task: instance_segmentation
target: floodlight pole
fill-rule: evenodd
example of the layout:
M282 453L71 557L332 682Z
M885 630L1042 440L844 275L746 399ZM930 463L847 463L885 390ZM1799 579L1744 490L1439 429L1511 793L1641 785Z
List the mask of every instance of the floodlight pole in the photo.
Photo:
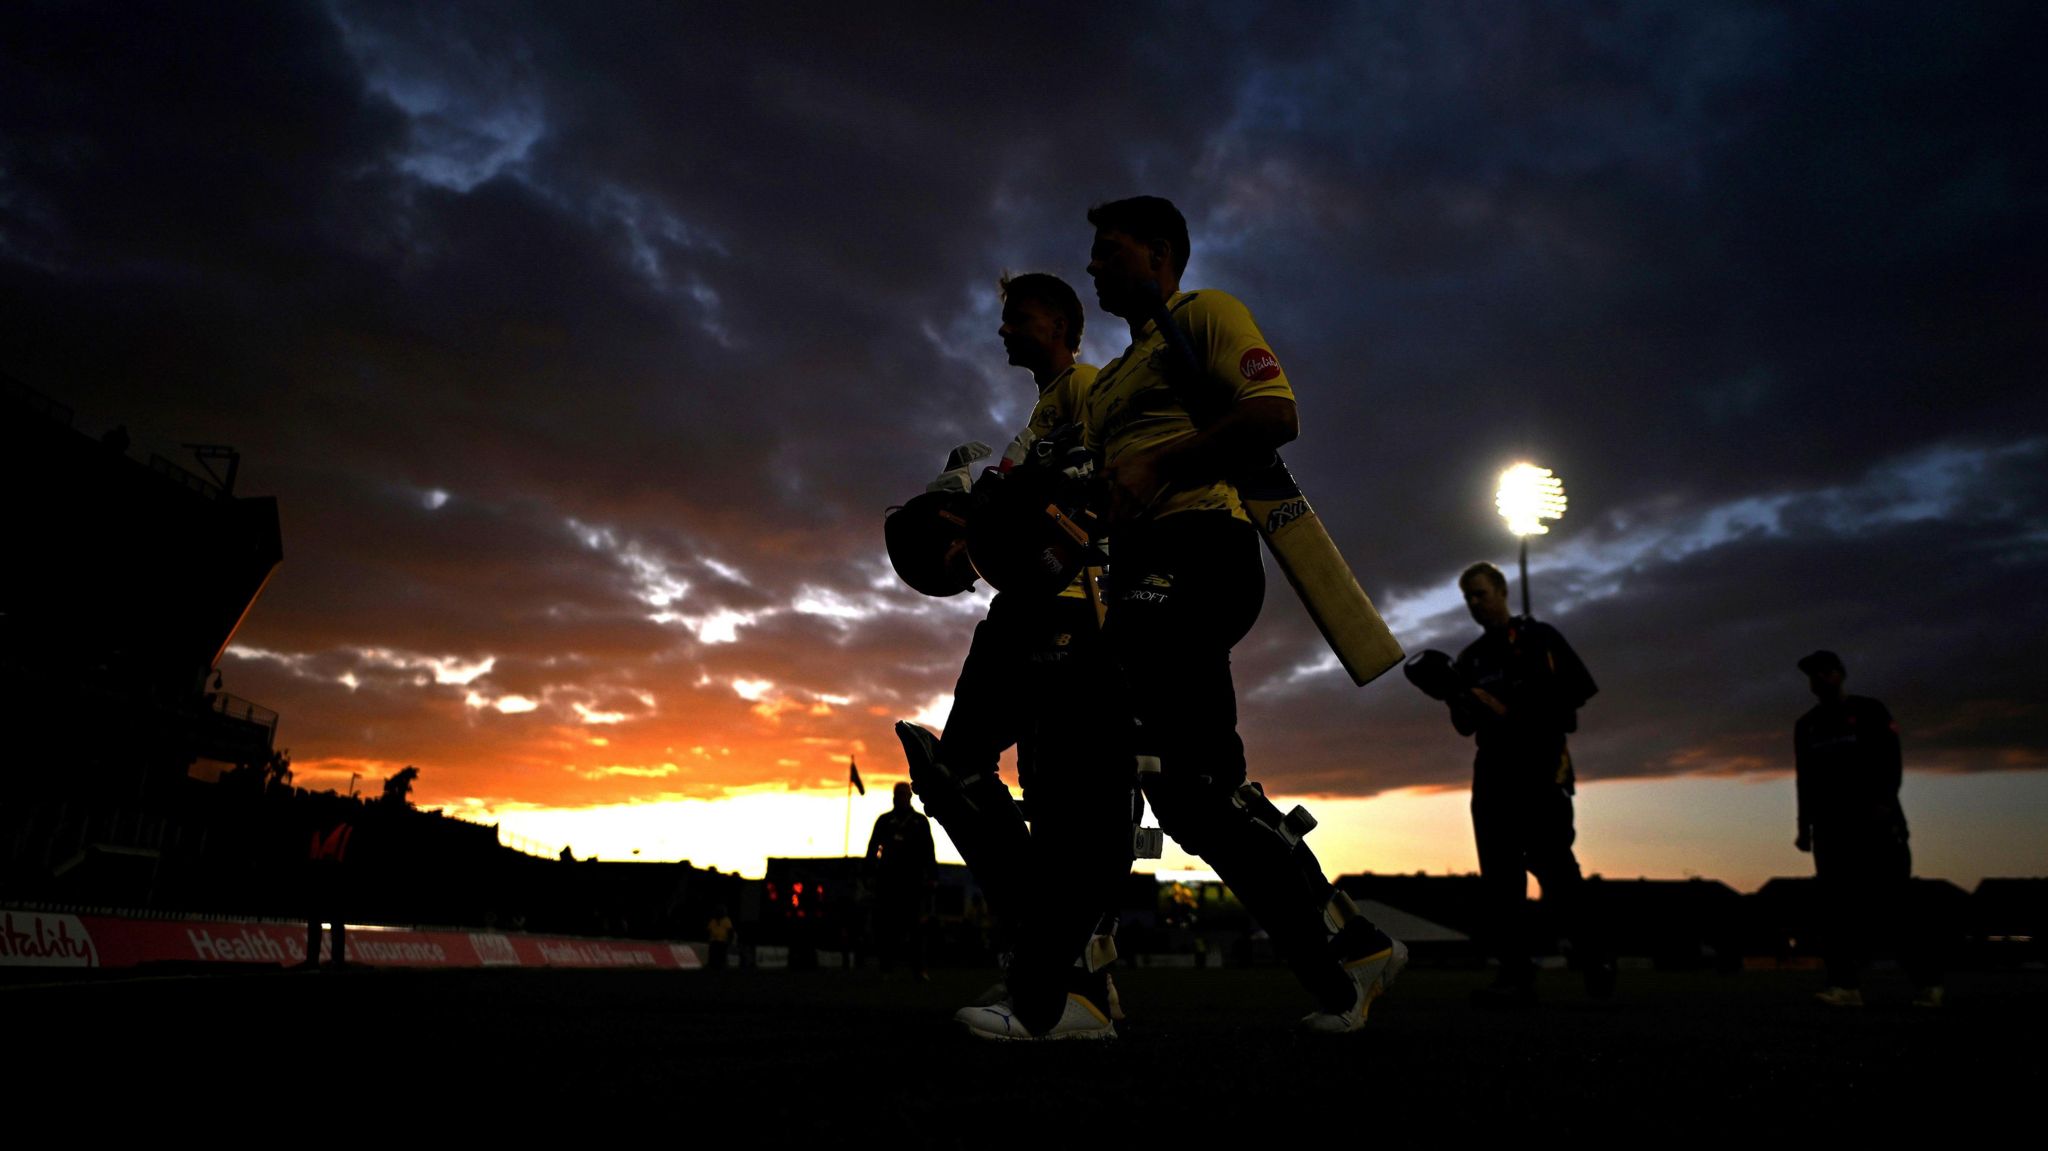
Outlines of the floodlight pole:
M1520 538L1519 558L1521 587L1523 604L1523 613L1525 617L1533 618L1530 603L1530 593L1528 567L1528 537L1525 535Z

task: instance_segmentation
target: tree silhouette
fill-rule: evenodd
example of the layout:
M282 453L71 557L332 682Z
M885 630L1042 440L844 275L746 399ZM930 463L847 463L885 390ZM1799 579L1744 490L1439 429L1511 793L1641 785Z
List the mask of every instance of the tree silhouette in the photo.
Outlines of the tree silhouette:
M409 765L383 781L382 801L393 806L411 806L409 794L419 774L419 768Z

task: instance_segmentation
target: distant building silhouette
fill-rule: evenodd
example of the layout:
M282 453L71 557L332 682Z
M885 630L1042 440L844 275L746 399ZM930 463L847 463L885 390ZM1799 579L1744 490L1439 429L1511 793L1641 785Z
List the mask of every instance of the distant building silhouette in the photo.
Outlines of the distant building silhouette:
M1613 953L1671 968L1738 966L1746 938L1744 897L1723 883L1702 879L1666 880L1592 878L1584 880L1584 898L1612 929L1607 934ZM1480 955L1472 939L1486 928L1488 912L1484 888L1478 875L1385 875L1368 873L1341 877L1336 884L1360 903L1372 902L1458 934L1454 939L1439 935L1410 943L1420 961L1476 960ZM1539 901L1526 905L1530 937L1551 942L1547 954L1558 954L1566 929Z
M40 770L0 772L0 894L76 903L146 905L165 897L212 833L184 802L189 774L200 768L211 778L238 768L261 768L271 757L278 716L254 703L207 690L221 656L283 556L277 504L267 497L236 497L227 486L159 456L142 463L128 456L125 428L98 438L74 430L70 409L12 379L0 379L0 441L18 481L3 499L19 550L0 569L0 708L16 760ZM232 449L215 449L212 459L232 458Z
M1983 962L2001 966L2048 961L2048 878L1987 878L1975 889L1969 910L1970 933Z
M1819 880L1811 877L1777 877L1769 880L1745 900L1744 928L1741 947L1746 955L1818 960L1822 956L1829 914L1823 902ZM1965 931L1976 915L1977 900L1948 880L1915 878L1907 887L1906 904L1900 913L1922 918L1929 933L1939 935L1942 948L1952 949L1963 942ZM1996 895L2002 883L2048 883L2040 880L1999 881L1986 879Z

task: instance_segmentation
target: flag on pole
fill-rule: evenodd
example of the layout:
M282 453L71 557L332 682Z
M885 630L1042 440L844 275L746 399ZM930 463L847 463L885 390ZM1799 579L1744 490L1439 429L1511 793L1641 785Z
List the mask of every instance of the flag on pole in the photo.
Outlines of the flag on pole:
M858 769L856 760L850 756L849 763L849 785L861 795L865 796L865 787Z

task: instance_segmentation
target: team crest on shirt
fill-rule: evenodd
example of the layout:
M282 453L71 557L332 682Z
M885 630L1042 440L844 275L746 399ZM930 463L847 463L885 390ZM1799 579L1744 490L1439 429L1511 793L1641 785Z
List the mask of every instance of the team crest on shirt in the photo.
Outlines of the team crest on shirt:
M1276 357L1267 349L1260 347L1246 351L1240 359L1239 370L1244 379L1253 383L1275 379L1282 373Z

